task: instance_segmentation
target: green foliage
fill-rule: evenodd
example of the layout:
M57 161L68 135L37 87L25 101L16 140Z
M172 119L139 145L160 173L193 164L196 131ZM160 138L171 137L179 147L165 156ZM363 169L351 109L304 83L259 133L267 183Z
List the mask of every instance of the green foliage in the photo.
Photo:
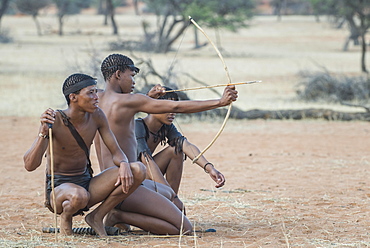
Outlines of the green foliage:
M174 16L179 15L185 17L184 14L187 8L187 6L193 2L193 0L145 0L142 2L145 2L147 6L148 12L152 12L158 16L164 15L168 15L169 13Z
M335 4L336 0L306 0L311 6L315 15L327 15L335 12L336 11L334 7L335 7Z
M51 3L50 0L15 0L15 3L19 11L26 14L33 15L33 16L37 15L39 10L46 7L47 6Z
M254 0L144 0L147 6L147 11L153 13L157 16L156 29L154 32L149 30L149 24L142 25L146 36L145 38L146 42L150 43L149 47L152 46L156 52L165 52L169 51L174 41L180 37L188 25L189 21L188 16L193 17L199 24L213 28L226 28L233 31L237 31L238 28L246 26L246 20L250 19L253 15L254 6Z
M255 6L255 2L252 0L196 0L189 4L186 10L185 14L193 17L197 22L212 28L226 28L230 30L235 32L238 28L245 27L246 25L245 21L252 18L254 13Z
M59 15L72 14L76 14L80 12L82 10L81 9L90 7L91 4L91 0L53 0L53 1L56 5L58 9Z
M369 20L370 16L370 0L305 0L310 3L316 15L317 14L321 14L330 15L338 18L351 16L355 14L359 17L362 15Z
M245 21L251 18L254 14L255 2L252 0L181 0L183 1L175 0L144 0L149 10L159 16L169 14L182 16L183 20L187 20L188 16L192 16L197 22L204 24L210 27L218 28L223 27L235 31L240 27L245 27Z

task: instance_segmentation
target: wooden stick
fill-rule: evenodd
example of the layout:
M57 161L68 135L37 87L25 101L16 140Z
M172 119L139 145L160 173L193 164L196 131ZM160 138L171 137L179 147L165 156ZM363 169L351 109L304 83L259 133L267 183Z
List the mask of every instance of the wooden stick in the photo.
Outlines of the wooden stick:
M148 156L145 152L143 155L147 164L149 171L151 177L153 182L154 182L154 186L155 192L158 192L157 185L154 177L150 167L150 163L147 156Z
M52 132L52 126L53 125L49 124L49 146L50 156L51 166L50 164L51 170L51 185L53 200L53 205L55 225L55 230L57 230L57 214L56 205L54 181L54 166L53 151ZM57 243L57 233L59 232L55 232L55 239Z
M203 86L191 88L180 89L174 90L165 91L165 93L175 92L184 91L194 90L210 88L220 87L234 85L250 84L255 83L261 82L263 81L259 81L255 80L257 81L251 81L241 82L226 84L222 84L207 86Z

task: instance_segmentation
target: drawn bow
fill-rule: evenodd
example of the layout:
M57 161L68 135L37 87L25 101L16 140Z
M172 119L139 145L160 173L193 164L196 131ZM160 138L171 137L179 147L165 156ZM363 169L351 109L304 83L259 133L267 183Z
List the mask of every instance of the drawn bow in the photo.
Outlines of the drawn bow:
M228 69L222 55L219 50L203 29L201 28L191 16L189 16L189 20L195 25L200 32L204 34L204 35L211 44L215 50L217 54L221 60L223 64L224 68L228 81L227 85L231 85L232 84L231 77L230 77ZM201 151L199 155L195 157L192 161L192 163L196 163L201 156L211 147L220 135L226 125L227 121L229 118L232 107L232 103L229 104L226 115L222 124L219 130L216 135L208 145Z

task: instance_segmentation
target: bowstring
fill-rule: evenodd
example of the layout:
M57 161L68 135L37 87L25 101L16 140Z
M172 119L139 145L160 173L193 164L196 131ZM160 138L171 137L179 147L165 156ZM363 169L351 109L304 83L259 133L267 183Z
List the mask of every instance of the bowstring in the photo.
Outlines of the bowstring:
M187 30L191 23L190 19L184 31L180 40L180 42L176 50L175 56L174 57L172 61L168 70L168 78L167 82L171 81L169 80L172 73L172 71L174 67L175 62L181 46L182 44L187 31ZM157 185L150 168L149 162L147 156L144 155L145 161L149 168L151 176L152 174L152 178L154 185L155 191L158 192ZM182 133L183 133L181 129L181 128L177 122L179 128L181 132ZM175 120L176 122L176 119Z
M185 36L189 26L193 23L191 21L189 18L188 23L183 34L178 47L176 51L175 55L170 65L169 72L169 73L173 70L175 62L181 46L183 42ZM180 130L181 134L185 134L184 133L179 123L175 117L174 121L175 120L176 125ZM191 146L190 148L194 156L195 158L196 156L194 150L193 150Z
M187 31L189 26L190 26L191 22L190 20L189 20L187 25L182 35L182 39L181 37L180 42L176 50L175 56L174 57L172 61L168 70L168 76L169 74L168 83L170 78L170 77L172 73L172 71L174 68L175 62L177 58L180 48L182 44Z
M174 120L176 124L176 125L179 129L181 134L184 136L184 133L179 123L176 118ZM191 151L193 156L196 157L195 152L196 151L194 151L192 146L189 146L189 147ZM184 152L185 156L186 156L186 155Z

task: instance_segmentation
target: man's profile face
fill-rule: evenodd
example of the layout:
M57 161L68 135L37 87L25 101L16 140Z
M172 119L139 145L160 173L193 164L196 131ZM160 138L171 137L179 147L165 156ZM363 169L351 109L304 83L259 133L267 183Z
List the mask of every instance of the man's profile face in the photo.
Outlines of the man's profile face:
M99 98L97 94L97 86L95 85L90 85L92 86L88 86L82 89L81 90L79 94L76 94L78 106L82 108L85 111L91 113L95 111L98 107L99 100L97 99Z
M125 71L120 73L122 83L121 84L121 88L124 93L129 93L133 92L133 91L135 87L135 80L134 78L136 75L137 74L136 71L130 69L126 69Z

